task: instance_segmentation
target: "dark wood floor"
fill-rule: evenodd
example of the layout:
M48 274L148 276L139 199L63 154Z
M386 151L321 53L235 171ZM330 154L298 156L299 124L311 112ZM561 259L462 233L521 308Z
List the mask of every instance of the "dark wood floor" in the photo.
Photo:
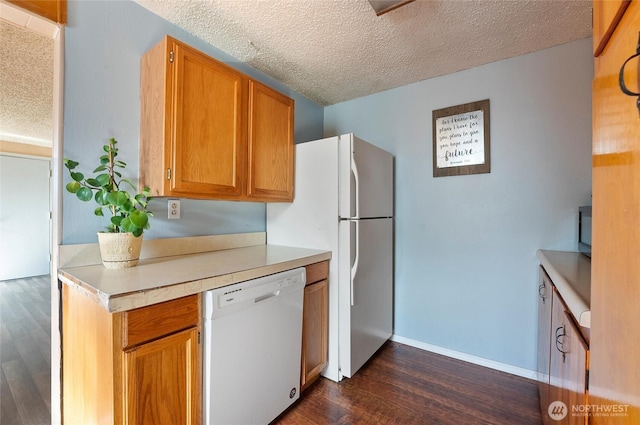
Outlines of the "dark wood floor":
M273 423L280 425L329 424L414 424L429 425L433 424L468 425L472 424L541 425L537 382L457 360L393 342L388 342L367 365L352 378L338 383L322 378L306 391L300 400Z
M51 314L50 291L50 279L49 275L31 278L0 281L0 425L43 425L51 423L50 403L51 361L51 337L50 332Z
M469 424L540 425L542 421L540 416L537 386L534 381L489 369L393 342L388 342L354 377L338 383L322 378L304 393L302 398L273 423L278 425L331 424L391 424L452 425ZM50 276L0 282L0 425L42 425L50 423Z

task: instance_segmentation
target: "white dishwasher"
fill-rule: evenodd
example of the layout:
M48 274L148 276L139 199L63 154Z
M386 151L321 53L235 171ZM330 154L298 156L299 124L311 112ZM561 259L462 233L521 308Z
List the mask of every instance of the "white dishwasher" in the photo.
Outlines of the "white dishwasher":
M303 292L306 280L306 272L303 267L205 292L204 321L204 397L205 425L244 425L255 424L266 425L274 419L299 397L302 325Z

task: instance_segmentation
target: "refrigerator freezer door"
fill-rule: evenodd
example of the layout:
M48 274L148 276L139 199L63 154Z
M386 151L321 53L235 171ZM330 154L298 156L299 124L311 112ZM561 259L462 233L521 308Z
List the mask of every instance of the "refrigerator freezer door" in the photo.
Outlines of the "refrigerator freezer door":
M340 305L339 316L340 360L341 376L352 377L392 334L393 276L393 218L379 219L357 220L350 221L344 220L340 222L339 299Z
M366 218L393 217L393 155L350 134L339 136L340 162L340 197L339 214L341 218Z

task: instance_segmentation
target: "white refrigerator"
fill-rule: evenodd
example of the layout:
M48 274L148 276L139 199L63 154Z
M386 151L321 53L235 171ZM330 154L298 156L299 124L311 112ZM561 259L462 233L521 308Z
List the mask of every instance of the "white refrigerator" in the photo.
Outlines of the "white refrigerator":
M393 244L394 160L391 154L350 134L339 136L296 145L295 200L291 203L267 203L267 243L328 250L332 251L329 280L329 321L328 364L322 375L337 382L343 378L353 376L392 334L393 316Z

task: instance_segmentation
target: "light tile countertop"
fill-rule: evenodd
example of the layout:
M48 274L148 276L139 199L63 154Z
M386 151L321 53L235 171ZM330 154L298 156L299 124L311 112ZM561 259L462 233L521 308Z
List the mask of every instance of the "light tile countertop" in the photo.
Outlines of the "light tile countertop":
M578 252L538 250L537 255L541 264L553 282L567 306L580 326L590 329L591 317L590 305L591 291L591 262L589 258Z
M64 283L84 293L109 312L124 311L173 299L299 267L330 259L331 251L316 250L270 245L257 245L238 248L158 258L141 259L136 267L116 270L107 269L100 264L75 267L62 268L58 270L58 278Z

